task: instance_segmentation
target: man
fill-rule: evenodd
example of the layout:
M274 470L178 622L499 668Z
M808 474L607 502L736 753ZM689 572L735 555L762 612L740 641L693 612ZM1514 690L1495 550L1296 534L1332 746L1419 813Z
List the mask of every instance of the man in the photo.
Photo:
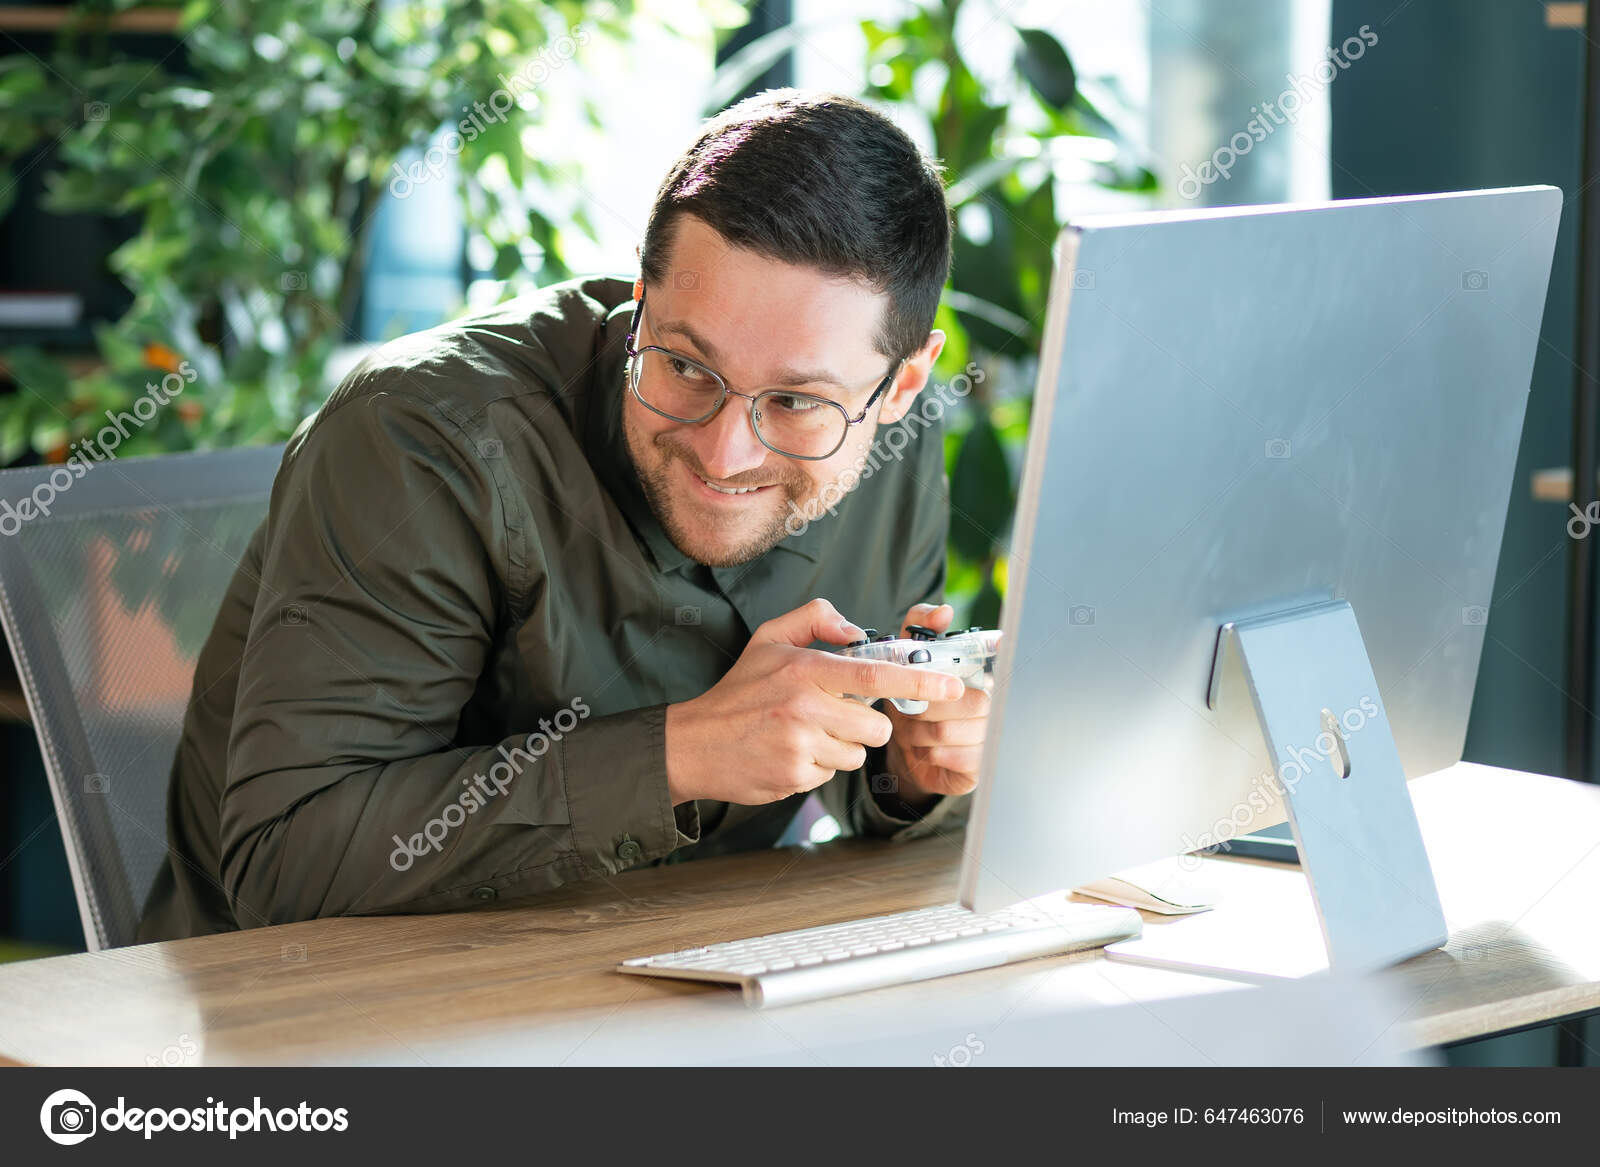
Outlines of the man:
M974 784L989 698L944 675L820 651L864 638L860 625L947 627L953 612L941 604L948 509L939 429L921 424L891 458L872 448L875 433L908 417L945 340L931 325L950 262L950 220L938 169L892 123L850 99L786 91L766 93L713 119L661 184L640 249L641 280L575 280L379 348L289 440L265 520L253 537L201 655L168 797L169 856L146 905L141 942L331 915L455 910L653 863L774 844L813 789L848 830L903 839L958 822ZM930 700L925 715L902 716L888 697Z

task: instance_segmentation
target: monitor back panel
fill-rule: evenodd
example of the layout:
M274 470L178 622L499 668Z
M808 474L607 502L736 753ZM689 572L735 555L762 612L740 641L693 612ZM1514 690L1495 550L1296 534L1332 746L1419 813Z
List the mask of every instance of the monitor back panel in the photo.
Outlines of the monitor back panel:
M1406 773L1413 778L1459 760L1480 658L1561 207L1560 191L1538 187L1451 195L1085 220L1062 231L1012 547L995 700L963 872L961 901L982 911L1282 821L1283 811L1253 711L1246 700L1209 707L1207 687L1222 623L1340 598L1353 605Z

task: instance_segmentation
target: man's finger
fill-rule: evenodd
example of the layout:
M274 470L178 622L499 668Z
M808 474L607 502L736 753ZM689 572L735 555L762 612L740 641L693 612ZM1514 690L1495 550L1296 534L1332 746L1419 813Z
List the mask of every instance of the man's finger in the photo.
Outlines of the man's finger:
M971 719L931 721L918 717L907 717L894 729L895 740L903 747L931 748L941 746L981 746L986 736L987 722L983 719Z
M884 713L855 701L829 697L817 703L824 705L824 711L815 718L815 724L831 736L840 740L868 746L884 746L893 733L893 725Z
M866 763L866 748L859 743L852 741L843 741L828 735L821 735L813 748L813 757L815 764L826 770L847 772L858 769Z
M901 714L903 718L933 722L956 720L984 719L988 716L992 702L991 694L985 689L964 688L959 699L952 702L932 702L922 714Z
M966 689L959 678L933 670L867 659L856 659L818 651L807 665L813 680L827 692L869 697L911 699L932 702L955 702Z
M804 647L816 641L839 645L843 645L866 638L864 630L845 619L833 605L825 599L817 598L802 606L759 625L751 636L752 640Z
M901 637L907 636L910 625L919 625L941 633L946 631L955 614L953 606L946 604L916 604L909 610L902 626Z
M958 775L976 775L980 766L983 750L982 746L938 746L920 752L923 760L929 765L946 770Z
M971 792L977 785L977 771L960 771L943 767L935 767L919 776L919 785L930 793L946 796L960 796Z

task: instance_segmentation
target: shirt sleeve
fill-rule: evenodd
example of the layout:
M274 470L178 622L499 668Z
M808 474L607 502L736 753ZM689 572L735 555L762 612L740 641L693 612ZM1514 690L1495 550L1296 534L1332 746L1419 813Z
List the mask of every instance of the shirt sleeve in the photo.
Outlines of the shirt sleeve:
M485 449L429 402L396 393L370 392L331 404L291 449L274 483L257 600L242 658L221 810L221 878L235 919L278 923L330 915L440 911L533 892L642 863L699 839L693 804L673 810L666 781L664 705L596 717L579 698L498 743L456 745L457 726L505 627L508 498Z

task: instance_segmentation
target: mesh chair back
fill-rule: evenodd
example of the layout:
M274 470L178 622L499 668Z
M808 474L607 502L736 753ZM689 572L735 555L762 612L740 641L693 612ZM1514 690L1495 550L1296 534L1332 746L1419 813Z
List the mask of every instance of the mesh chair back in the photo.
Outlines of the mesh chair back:
M165 807L167 784L191 690L195 662L250 538L264 517L283 446L89 463L81 478L66 464L0 472L0 613L44 759L89 950L132 944L144 900L166 855Z

